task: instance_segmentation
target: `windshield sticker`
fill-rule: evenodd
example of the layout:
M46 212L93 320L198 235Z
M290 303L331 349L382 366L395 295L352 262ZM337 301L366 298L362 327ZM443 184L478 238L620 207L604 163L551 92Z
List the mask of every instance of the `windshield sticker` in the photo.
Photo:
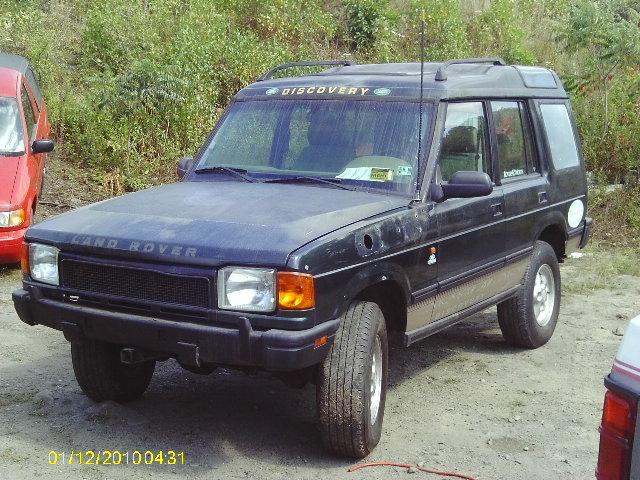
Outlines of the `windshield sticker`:
M362 167L358 167L354 168L347 168L341 173L334 178L337 178L355 180L385 182L393 181L394 174L393 170L386 168Z
M372 168L370 178L371 180L380 181L393 181L393 170L386 168Z
M401 165L397 167L397 171L396 172L398 176L412 176L412 167L410 166Z
M280 90L277 88L270 88L265 91L266 95L275 95Z
M303 87L283 88L281 92L280 91L281 96L294 95L321 95L325 94L346 95L353 95L364 96L369 92L370 88L358 87L318 86L313 86L309 87Z
M390 95L391 91L389 88L377 88L379 89L375 89L373 93L378 96L386 96Z

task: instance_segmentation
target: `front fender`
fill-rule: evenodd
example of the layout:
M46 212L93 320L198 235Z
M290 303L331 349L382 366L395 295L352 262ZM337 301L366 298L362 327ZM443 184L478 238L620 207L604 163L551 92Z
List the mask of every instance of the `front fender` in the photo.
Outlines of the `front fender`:
M325 309L327 317L332 319L337 318L345 312L352 301L365 289L381 282L394 282L402 291L406 302L410 301L411 289L407 274L399 264L389 261L380 261L372 263L317 278L319 290L324 291L334 302L327 302Z

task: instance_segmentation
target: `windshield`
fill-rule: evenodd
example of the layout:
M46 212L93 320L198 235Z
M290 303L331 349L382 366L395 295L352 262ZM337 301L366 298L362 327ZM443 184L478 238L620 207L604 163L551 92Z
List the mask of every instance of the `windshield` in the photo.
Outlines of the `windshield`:
M24 153L24 141L22 124L17 101L13 98L7 97L0 97L0 154L8 155Z
M259 179L305 176L331 180L342 185L377 189L409 195L414 191L419 168L417 159L419 106L417 102L321 100L261 100L237 102L233 104L201 157L197 169L205 169L218 166L241 168L253 177ZM432 104L423 104L423 121L422 152L428 151L428 143L425 134L432 117Z

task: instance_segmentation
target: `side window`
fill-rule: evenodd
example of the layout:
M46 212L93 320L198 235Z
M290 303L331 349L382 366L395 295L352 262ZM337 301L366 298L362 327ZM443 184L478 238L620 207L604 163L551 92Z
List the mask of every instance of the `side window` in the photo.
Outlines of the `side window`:
M442 181L448 181L456 171L478 171L490 174L490 161L486 153L486 140L487 124L482 102L465 102L463 103L448 103L445 123L445 127L438 166L439 170L438 175Z
M42 111L43 104L44 102L37 79L32 69L28 68L25 74L27 80L35 99L38 109Z
M500 179L506 179L527 174L527 156L525 139L522 119L523 115L521 102L505 101L491 102L492 115L494 121L497 144L498 156L500 167Z
M23 84L21 89L22 101L23 108L27 127L27 135L30 143L34 140L37 132L36 117L35 113L32 106L30 98L26 89Z
M556 169L561 169L573 167L579 165L579 157L573 129L566 105L562 104L541 104L540 109L551 155L551 159Z

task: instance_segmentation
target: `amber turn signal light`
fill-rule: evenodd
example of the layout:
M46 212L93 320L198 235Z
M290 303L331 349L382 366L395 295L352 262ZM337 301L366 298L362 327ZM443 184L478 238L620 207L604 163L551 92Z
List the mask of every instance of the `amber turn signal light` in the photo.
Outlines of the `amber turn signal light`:
M23 275L28 276L30 272L29 263L29 246L26 242L22 244L21 254L21 258L20 262L21 264L21 268Z
M278 303L280 308L299 310L315 308L315 284L313 276L308 274L293 272L278 272L277 277Z
M314 340L314 349L316 349L320 348L324 346L328 343L329 337L326 335L325 335Z

